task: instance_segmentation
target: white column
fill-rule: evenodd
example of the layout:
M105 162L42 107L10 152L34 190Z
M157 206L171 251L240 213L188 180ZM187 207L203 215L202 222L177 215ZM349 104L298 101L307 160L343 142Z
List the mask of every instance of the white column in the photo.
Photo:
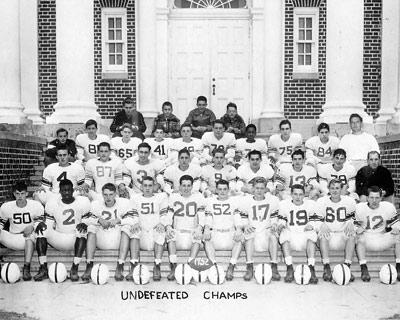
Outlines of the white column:
M327 31L326 76L326 102L323 108L323 112L320 116L320 120L328 123L347 122L350 114L357 113L361 115L366 123L372 123L372 118L365 113L364 109L365 107L362 101L363 85L363 56L364 0L329 0L327 3Z
M137 8L136 19L138 23L137 28L137 39L138 83L138 109L146 117L152 117L156 116L158 112L157 103L157 81L156 77L157 71L156 50L157 46L156 41L157 37L156 4L155 0L136 1Z
M44 119L41 116L39 105L39 92L38 69L38 22L37 18L38 14L37 10L38 2L37 0L20 0L20 29L21 75L21 102L25 107L24 112L30 120L32 120L33 124L40 124L44 123Z
M169 11L168 6L168 0L157 0L157 12L156 18L157 18L156 51L156 73L157 85L156 92L157 90L156 109L157 112L161 112L161 106L163 102L168 100L168 15Z
M265 50L264 59L264 100L263 109L261 115L262 118L281 118L284 116L282 100L283 102L283 70L284 58L283 54L284 42L284 1L278 0L265 1L264 12L264 41L263 41Z
M57 80L57 95L58 101L54 108L55 112L51 116L46 119L46 123L81 123L91 119L100 120L100 116L97 112L97 107L94 102L94 33L93 10L93 0L56 0L56 16Z
M19 124L27 121L25 114L23 112L23 106L21 102L20 71L21 71L20 58L19 16L20 0L2 0L0 3L0 54L0 123L6 123Z

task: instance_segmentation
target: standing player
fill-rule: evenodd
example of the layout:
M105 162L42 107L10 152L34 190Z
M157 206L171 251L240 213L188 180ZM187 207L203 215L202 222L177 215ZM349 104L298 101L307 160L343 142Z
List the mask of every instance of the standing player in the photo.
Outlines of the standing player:
M86 122L85 127L86 133L80 134L76 137L76 145L78 153L76 157L84 163L90 159L98 157L97 156L98 147L101 142L105 142L110 143L110 138L103 134L97 134L97 122L91 119Z
M268 142L268 151L270 155L276 162L283 163L291 163L291 156L293 152L297 149L301 149L302 145L302 136L297 133L292 133L291 128L291 122L286 119L280 122L279 126L280 130L280 134L273 134L270 138Z
M102 188L102 199L93 201L91 204L90 212L86 215L82 217L82 223L86 224L87 228L86 259L87 264L86 269L82 277L83 281L90 281L96 247L101 250L115 250L119 248L121 236L121 230L125 230L125 232L129 232L130 228L134 223L134 211L132 210L130 200L117 197L117 190L114 184L106 183Z
M254 124L249 124L246 128L245 134L247 138L241 138L236 141L236 152L234 162L240 164L244 163L244 162L248 161L247 154L252 150L256 150L260 151L266 163L268 164L268 151L267 144L265 140L260 138L256 138L257 129Z
M324 270L323 277L324 281L332 281L332 276L329 258L329 250L340 250L345 252L345 259L344 263L350 268L352 262L352 258L354 254L355 240L353 221L355 214L356 203L354 199L348 196L341 195L342 185L341 181L337 179L332 179L328 184L330 196L325 196L317 200L316 209L316 213L323 222L320 227L318 232L320 248ZM354 276L352 274L350 282L354 280Z
M356 205L356 248L361 270L361 279L365 282L371 281L367 266L366 251L373 251L380 252L388 249L394 246L395 250L397 278L400 282L400 224L399 217L393 204L382 200L382 192L380 188L376 186L371 186L368 190L367 202L363 202Z
M164 129L163 127L159 127L155 129L154 134L154 138L145 138L144 142L149 144L151 148L151 152L152 158L164 161L168 158L169 154L169 151L171 147L174 142L174 140L170 138L164 138L165 134Z
M44 207L38 202L33 200L27 199L27 185L23 182L17 182L13 187L13 194L15 198L15 201L4 202L0 208L0 244L12 250L25 250L23 273L23 280L27 281L31 280L30 265L34 249L34 241L35 243L34 230L35 224L37 224L44 215ZM8 220L10 224L9 231L4 230L4 227Z
M171 162L174 163L178 162L178 155L179 151L185 148L190 152L191 156L191 163L199 165L204 162L202 157L203 151L203 145L202 140L192 137L192 129L190 125L186 124L181 126L180 133L181 137L174 140L170 150L170 154Z
M306 251L307 256L307 260L311 273L310 283L315 284L318 282L315 272L315 247L316 247L318 223L320 223L319 217L315 215L315 201L304 199L305 193L304 185L294 184L291 188L291 199L287 199L280 202L278 215L279 219L278 231L280 231L279 241L282 246L285 262L287 266L287 273L285 277L285 282L292 282L294 278L291 251Z
M169 199L168 222L166 226L166 239L168 244L169 256L171 271L167 278L171 281L175 279L174 273L177 262L176 250L190 250L190 254L188 263L195 259L200 249L203 236L202 232L205 221L205 206L204 199L200 193L192 194L193 182L193 178L188 175L183 175L180 179L179 193L172 193Z
M143 141L137 137L132 137L133 133L132 125L128 124L124 124L120 132L122 137L115 137L111 139L111 149L115 152L116 156L123 160L123 161L136 155L138 145Z
M239 206L239 210L243 219L244 229L244 235L246 255L246 260L247 270L243 280L250 281L253 277L253 257L254 251L259 252L269 251L271 259L272 276L272 280L276 281L280 281L280 275L277 268L278 258L278 237L276 232L277 228L278 217L279 199L267 192L267 180L263 178L255 178L252 183L254 188L254 195L250 195L242 200ZM235 264L240 255L241 245L231 259L226 276L227 280L232 280Z
M340 140L334 136L330 136L330 129L328 124L324 123L320 123L317 129L318 135L310 138L305 142L306 154L306 163L314 166L318 170L321 165L332 162L332 157L333 153L338 147Z
M74 189L83 186L85 178L85 173L83 167L75 162L70 163L69 160L68 147L65 145L61 145L57 147L57 155L58 163L53 163L47 166L43 171L42 184L41 188L35 192L34 199L44 204L52 197L59 196L59 184L61 180L68 179L73 183Z
M37 235L36 243L36 247L38 254L40 266L38 274L34 278L35 281L41 281L48 278L47 259L47 246L48 242L54 248L61 251L74 250L74 256L72 266L70 272L70 277L71 281L79 281L78 270L79 264L86 247L86 234L87 230L86 225L81 223L82 216L86 215L90 209L90 203L88 198L79 196L73 197L73 183L69 180L65 179L60 182L60 190L61 198L53 198L47 202L45 209L46 215L46 221L38 224L35 231Z

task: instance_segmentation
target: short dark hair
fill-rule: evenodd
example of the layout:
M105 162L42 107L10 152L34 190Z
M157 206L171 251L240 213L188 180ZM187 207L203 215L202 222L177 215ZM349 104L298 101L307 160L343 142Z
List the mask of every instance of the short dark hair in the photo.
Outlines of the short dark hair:
M123 101L123 105L128 104L133 104L134 102L133 98L129 96L127 97L125 97Z
M146 148L150 151L151 151L151 147L147 142L143 142L139 144L137 150L139 150L141 148Z
M224 179L221 179L216 182L216 187L218 187L220 185L224 185L228 186L229 189L229 183L228 181Z
M319 124L317 128L318 133L319 132L324 129L325 129L329 130L327 131L330 132L330 128L328 124L323 122Z
M216 123L217 124L221 124L224 128L225 129L226 129L226 125L225 124L222 120L218 119L217 119L213 121L212 126L214 129Z
M98 146L97 150L98 149L99 151L101 147L107 147L110 151L111 149L111 147L109 143L107 142L101 142Z
M368 187L367 191L367 195L369 196L371 192L379 192L379 195L382 196L382 189L379 187L375 185L376 186L372 186Z
M305 189L303 185L299 184L295 184L291 186L291 192L292 192L296 189L302 190L303 192L304 193L305 193Z
M291 122L287 119L282 120L279 124L279 128L280 130L282 126L286 124L289 125L290 130L292 126L291 127Z
M328 188L330 188L332 184L340 184L341 188L343 185L342 181L336 178L335 178L331 180L330 180L328 184Z
M59 128L58 130L57 128L56 135L57 137L58 135L58 134L62 132L66 132L66 133L68 137L68 131L64 128Z
M251 155L258 155L260 159L262 159L262 155L260 151L258 150L251 150L247 155L248 159L250 159Z
M256 132L257 130L257 129L256 125L252 124L250 124L246 126L245 130L247 133L248 129L253 128L254 128Z
M227 109L231 107L234 108L236 111L237 109L237 105L235 103L231 102L230 101L227 105L226 109L229 110Z
M68 153L69 149L67 145L61 145L61 144L57 146L56 149L56 154L57 154L59 150L67 150Z
M357 118L361 121L359 122L363 122L363 118L358 114L356 113L352 113L354 114L351 114L349 118L349 122L351 122L352 118Z
M253 179L252 180L252 185L255 186L255 184L259 183L263 183L266 187L268 182L265 178L261 177L257 177Z
M73 189L73 184L71 180L67 179L64 179L59 182L59 187L61 190L61 187L66 186L71 186Z
M126 123L124 124L120 127L122 129L119 131L122 131L127 128L131 130L132 132L134 131L131 124Z
M372 154L377 154L379 159L380 159L380 153L378 151L374 150L373 151L369 151L367 155L367 159L369 159L369 156Z
M146 176L142 178L142 185L144 181L150 181L154 183L154 181L153 177L149 176Z
M179 180L179 182L181 185L183 181L190 181L193 186L193 184L194 180L192 176L188 175L183 175Z
M337 155L342 155L346 158L347 156L346 151L344 149L340 148L339 148L335 150L334 149L333 156L334 158Z
M192 131L192 126L190 124L186 123L185 123L181 125L180 130L180 131L185 127L187 127L191 129Z
M291 157L293 159L295 155L301 155L304 160L305 158L305 153L300 149L295 150L292 154Z
M186 154L189 155L190 158L190 153L188 149L186 147L184 148L180 150L179 149L178 155L178 159L182 154Z
M12 192L16 192L17 191L21 192L23 191L27 191L28 187L26 183L23 181L18 181L13 185L12 190Z
M88 120L85 124L85 128L87 128L92 125L93 125L97 128L98 128L98 124L97 123L94 119L92 119Z
M214 156L218 153L223 153L225 156L226 152L225 149L221 147L219 147L215 148L212 152L212 156Z
M166 106L171 106L169 107L173 108L172 103L168 101L165 101L162 105L162 109Z
M197 99L196 104L200 103L198 102L201 101L205 101L203 102L207 103L207 98L204 96L198 96Z
M105 189L112 191L112 192L116 192L116 190L117 190L115 185L112 183L107 183L102 187L102 191L107 190Z

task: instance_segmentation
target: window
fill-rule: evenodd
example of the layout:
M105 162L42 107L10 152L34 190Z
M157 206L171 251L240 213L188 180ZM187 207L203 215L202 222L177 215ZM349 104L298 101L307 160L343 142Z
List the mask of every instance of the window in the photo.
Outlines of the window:
M127 60L127 33L126 12L126 8L102 8L102 73L103 79L126 79L128 75Z
M174 0L174 7L177 8L197 8L195 9L204 8L222 8L226 9L237 8L246 8L247 6L247 1L245 0Z
M319 15L319 9L314 7L294 8L294 47L293 70L293 78L318 78L318 57Z

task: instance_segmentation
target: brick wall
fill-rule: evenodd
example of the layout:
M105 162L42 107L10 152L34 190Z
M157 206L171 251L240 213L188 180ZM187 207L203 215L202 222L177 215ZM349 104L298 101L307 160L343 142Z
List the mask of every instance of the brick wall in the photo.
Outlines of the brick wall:
M390 170L392 174L395 185L395 196L398 198L400 195L399 186L400 188L400 135L393 135L395 136L385 137L379 138L378 140L381 152L382 164Z
M364 42L363 73L364 73L363 80L363 102L366 106L366 110L371 116L378 117L377 113L380 107L380 96L381 74L381 32L382 10L382 0L364 0Z
M293 44L294 37L293 30L293 16L294 8L291 0L285 0L285 38L284 57L285 61L284 70L284 112L285 116L294 119L310 119L317 118L322 111L322 106L325 102L326 82L326 65L325 61L326 57L326 0L321 0L319 8L319 67L319 79L312 79L308 80L302 79L293 79L293 53L294 55Z
M25 181L30 187L38 184L42 175L43 165L43 149L46 144L46 140L41 138L25 136L9 133L4 131L0 131L0 204L13 198L11 190L12 186L16 181L21 180Z
M38 0L38 44L39 66L38 72L39 74L39 100L40 108L45 115L49 115L54 111L53 107L57 102L57 79L56 66L57 68L56 59L56 6L55 4L56 0Z
M95 50L94 54L95 76L95 102L99 108L99 112L102 116L102 118L112 118L116 112L121 108L123 98L126 96L131 96L136 100L136 73L135 50L135 0L127 0L127 19L128 61L128 79L124 80L102 80L101 34L101 11L100 0L94 0L94 46Z

